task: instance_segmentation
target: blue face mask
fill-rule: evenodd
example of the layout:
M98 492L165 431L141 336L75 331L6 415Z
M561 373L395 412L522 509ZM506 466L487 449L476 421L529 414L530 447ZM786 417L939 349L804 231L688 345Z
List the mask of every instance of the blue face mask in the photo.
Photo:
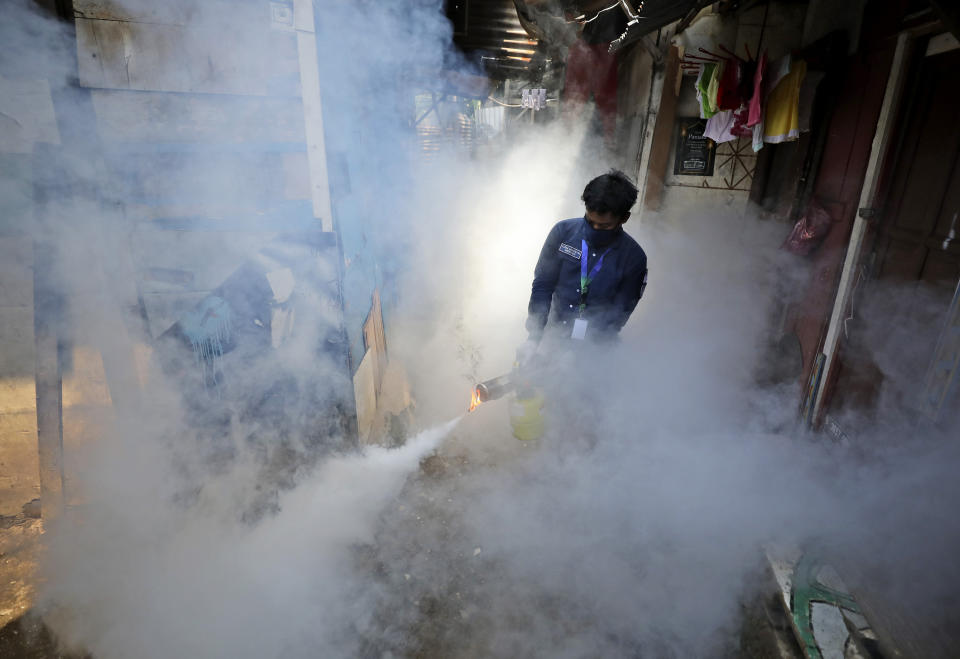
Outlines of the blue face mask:
M591 246L596 247L603 247L612 243L622 232L622 226L619 226L614 229L606 230L596 230L585 220L584 237Z

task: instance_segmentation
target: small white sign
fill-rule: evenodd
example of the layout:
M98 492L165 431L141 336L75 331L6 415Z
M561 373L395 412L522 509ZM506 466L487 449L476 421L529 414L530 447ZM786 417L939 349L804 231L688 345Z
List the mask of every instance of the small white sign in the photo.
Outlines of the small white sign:
M588 325L588 321L584 319L578 318L574 322L571 338L577 340L583 340L585 337Z

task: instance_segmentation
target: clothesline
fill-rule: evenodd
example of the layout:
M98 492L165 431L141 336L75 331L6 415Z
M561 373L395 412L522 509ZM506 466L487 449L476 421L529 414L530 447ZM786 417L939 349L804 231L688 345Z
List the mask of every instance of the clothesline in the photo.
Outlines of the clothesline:
M721 44L717 47L728 56L719 55L702 47L697 50L704 55L685 55L683 67L697 71L696 88L701 117L707 121L704 135L718 144L742 137L751 137L753 151L759 151L765 143L778 143L798 139L800 131L799 118L800 93L806 73L806 63L787 54L772 64L768 62L766 50L759 52L756 61L745 43L746 58L741 58Z
M682 64L689 65L698 65L702 62L718 62L723 60L734 59L742 63L747 64L756 63L747 43L744 43L744 49L747 54L747 59L742 58L722 44L718 44L718 48L724 52L723 56L698 46L698 52L708 56L685 54L681 61Z

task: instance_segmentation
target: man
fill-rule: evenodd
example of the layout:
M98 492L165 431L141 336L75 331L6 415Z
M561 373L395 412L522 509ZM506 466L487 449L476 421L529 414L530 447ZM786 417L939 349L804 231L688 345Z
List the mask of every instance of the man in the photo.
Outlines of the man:
M518 357L522 363L530 358L545 333L577 341L602 341L614 339L627 321L643 294L647 281L647 257L639 244L622 229L637 198L637 189L621 171L612 170L588 182L582 196L586 209L585 217L560 221L554 226L544 244L535 271L526 324L530 339L521 347Z

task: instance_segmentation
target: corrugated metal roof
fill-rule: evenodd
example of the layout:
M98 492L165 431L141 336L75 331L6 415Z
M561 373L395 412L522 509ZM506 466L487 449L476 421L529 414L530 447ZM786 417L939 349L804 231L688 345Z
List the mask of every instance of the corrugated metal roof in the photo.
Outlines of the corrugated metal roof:
M683 19L693 11L709 4L709 0L644 0L640 2L634 2L637 11L638 19L630 24L620 38L611 44L611 49L616 50L636 41L647 34L676 21Z
M454 43L472 59L482 64L493 77L507 77L528 72L543 55L541 43L529 36L521 24L513 0L450 0L447 10L455 27Z

